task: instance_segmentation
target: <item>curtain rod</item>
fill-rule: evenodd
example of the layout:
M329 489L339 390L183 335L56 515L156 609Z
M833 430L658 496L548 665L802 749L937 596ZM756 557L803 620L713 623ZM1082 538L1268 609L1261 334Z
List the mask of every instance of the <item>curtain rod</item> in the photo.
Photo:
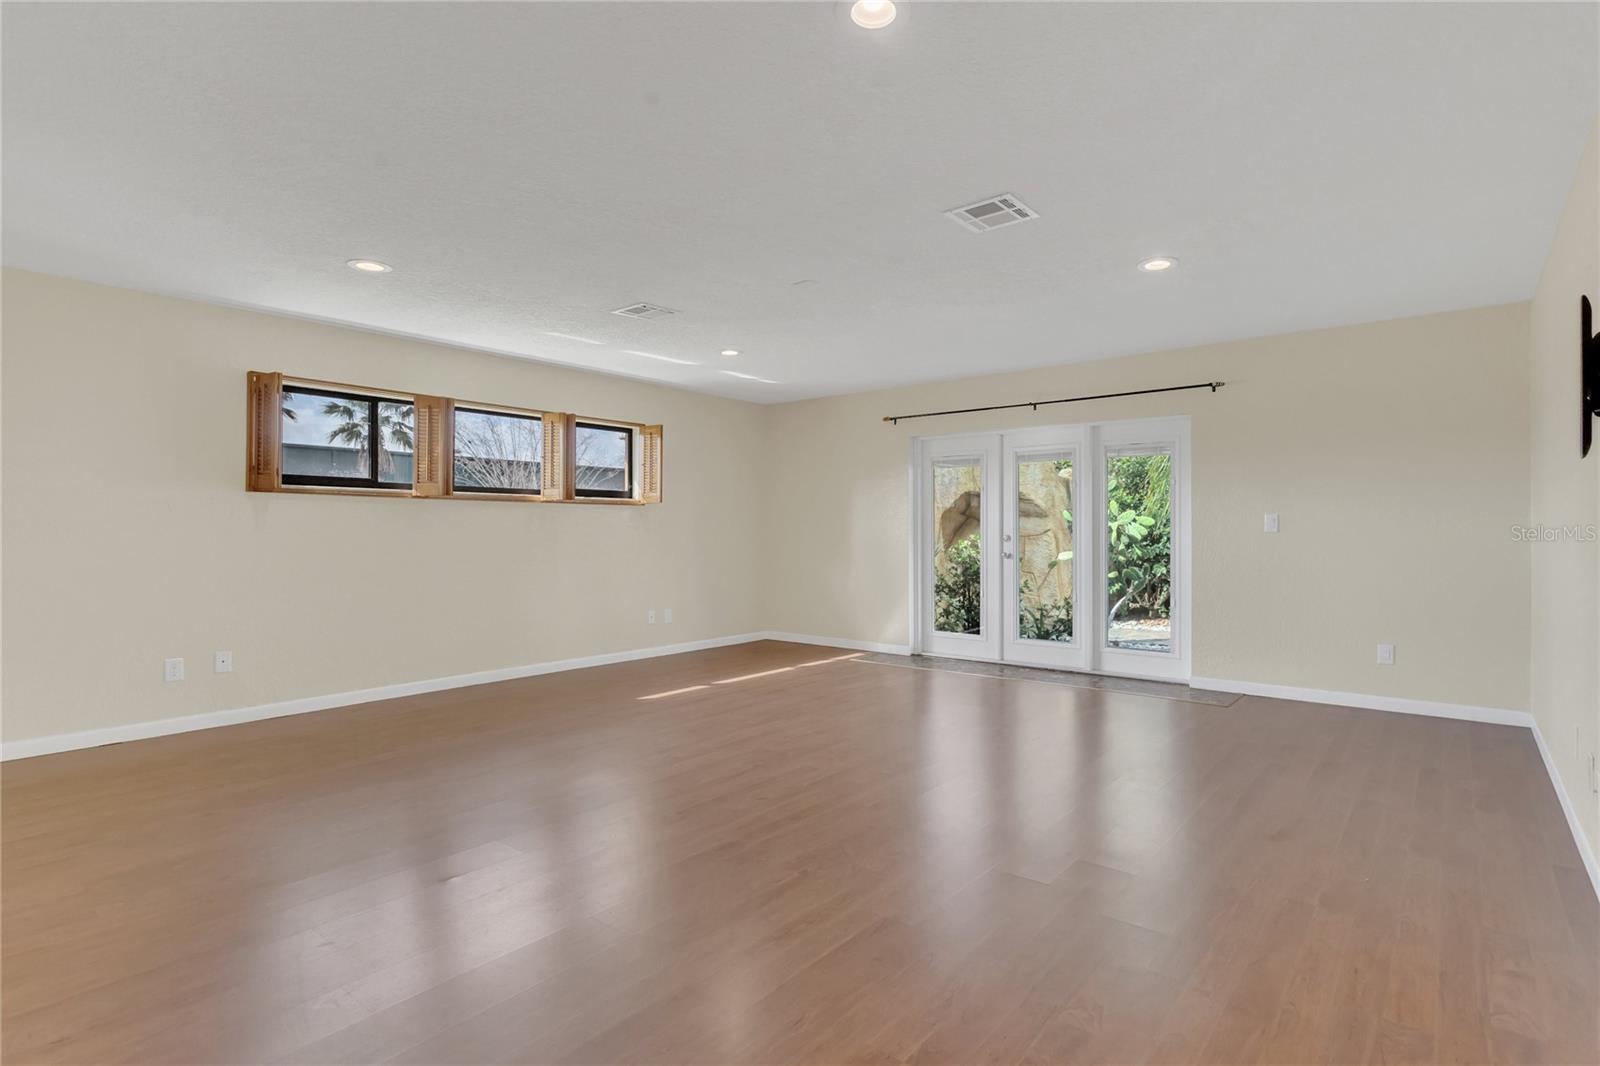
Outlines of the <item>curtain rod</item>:
M903 419L914 419L970 413L1026 408L1037 410L1039 406L1105 399L1208 388L1213 392L1225 385L1221 380L1184 385L1136 390L1058 399L994 405L892 416L883 416L883 421L896 424Z

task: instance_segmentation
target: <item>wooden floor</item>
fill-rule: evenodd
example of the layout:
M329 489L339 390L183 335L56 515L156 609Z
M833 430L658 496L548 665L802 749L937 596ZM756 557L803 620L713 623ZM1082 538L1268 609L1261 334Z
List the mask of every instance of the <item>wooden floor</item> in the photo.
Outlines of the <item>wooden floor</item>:
M1598 908L1529 732L1513 728L1246 698L1225 708L1112 692L856 663L825 649L764 643L562 674L6 764L3 776L3 1052L6 1063L55 1062L1218 1062L1595 1062Z

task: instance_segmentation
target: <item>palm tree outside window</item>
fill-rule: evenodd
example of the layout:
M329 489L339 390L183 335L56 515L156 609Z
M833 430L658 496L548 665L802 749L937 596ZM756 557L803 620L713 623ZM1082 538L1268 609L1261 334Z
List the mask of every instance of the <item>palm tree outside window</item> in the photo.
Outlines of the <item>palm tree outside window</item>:
M410 401L295 386L283 390L282 475L284 484L320 485L344 487L407 488L413 483L415 406Z

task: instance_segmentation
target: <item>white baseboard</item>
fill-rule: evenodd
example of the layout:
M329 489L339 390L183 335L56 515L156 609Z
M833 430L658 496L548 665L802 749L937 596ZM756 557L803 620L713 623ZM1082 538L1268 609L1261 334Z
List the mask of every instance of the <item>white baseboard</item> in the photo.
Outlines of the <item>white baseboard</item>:
M738 635L462 674L371 688L65 734L0 743L0 761L5 761L237 724L469 686L663 656L775 638L765 632Z
M1188 683L1192 688L1245 694L1286 700L1343 706L1399 713L1411 714L1531 728L1533 724L1532 716L1525 711L1348 692L1303 688L1272 684L1198 677L1192 677Z
M892 644L773 631L768 631L758 635L763 639L767 639L786 642L842 648L850 650L905 655L911 654L910 645Z
M1567 821L1568 825L1597 897L1600 897L1600 864L1577 816L1576 810L1538 725L1535 721L1531 727L1537 746Z

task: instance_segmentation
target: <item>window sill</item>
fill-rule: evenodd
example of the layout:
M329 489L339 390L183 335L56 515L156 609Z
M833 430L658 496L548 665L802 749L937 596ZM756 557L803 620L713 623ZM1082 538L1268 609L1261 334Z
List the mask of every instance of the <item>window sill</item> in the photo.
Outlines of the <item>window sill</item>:
M332 486L281 485L271 489L247 488L247 491L330 496L369 496L408 499L487 501L503 501L529 503L617 506L645 506L647 501L635 498L586 498L560 499L536 495L492 493L454 492L439 496L420 496L408 489L375 489Z
M540 494L477 492L468 491L453 491L448 494L432 498L443 499L457 499L473 501L504 501L538 503L557 503L562 501L546 497Z
M265 490L280 493L319 495L339 495L372 496L394 498L413 498L415 493L411 489L354 488L335 486L281 485L274 489Z
M455 499L479 501L508 501L551 504L577 504L584 505L593 504L635 506L643 505L645 501L635 498L582 498L563 499L541 495L494 493L479 493L467 491L453 491L446 495L432 498L443 499Z

